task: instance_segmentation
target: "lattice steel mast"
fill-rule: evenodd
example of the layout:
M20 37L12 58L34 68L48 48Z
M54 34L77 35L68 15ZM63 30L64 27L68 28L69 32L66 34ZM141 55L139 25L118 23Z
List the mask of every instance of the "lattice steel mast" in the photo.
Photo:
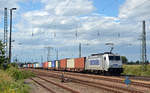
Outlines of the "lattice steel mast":
M5 51L5 57L8 57L8 28L7 15L7 8L4 8L4 43L5 49L4 47Z
M147 61L146 48L146 33L145 28L146 24L145 26L145 21L143 21L143 26L142 39L142 58L143 66L143 70L146 70L145 65L146 61Z

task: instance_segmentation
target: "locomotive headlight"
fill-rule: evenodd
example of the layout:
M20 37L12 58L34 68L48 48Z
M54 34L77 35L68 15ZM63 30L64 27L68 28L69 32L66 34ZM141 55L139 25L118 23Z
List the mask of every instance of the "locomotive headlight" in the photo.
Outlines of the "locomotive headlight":
M122 65L118 65L119 68L122 68Z
M121 68L123 66L121 65L110 65L110 67L117 68Z

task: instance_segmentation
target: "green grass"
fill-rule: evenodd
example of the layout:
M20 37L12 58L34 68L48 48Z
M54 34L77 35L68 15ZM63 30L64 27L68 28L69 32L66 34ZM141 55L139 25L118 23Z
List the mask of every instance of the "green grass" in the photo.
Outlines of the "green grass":
M15 80L20 80L32 77L35 75L29 71L18 70L17 68L13 67L10 68L5 71L10 74Z
M123 65L124 71L122 74L126 75L130 75L143 76L150 76L150 65L146 65L145 67L146 69L144 72L142 69L142 65Z
M5 71L1 70L0 71L0 93L28 93L30 88L27 84L24 84L24 79L34 76L31 72L24 71L20 71L19 69L12 67L11 67Z

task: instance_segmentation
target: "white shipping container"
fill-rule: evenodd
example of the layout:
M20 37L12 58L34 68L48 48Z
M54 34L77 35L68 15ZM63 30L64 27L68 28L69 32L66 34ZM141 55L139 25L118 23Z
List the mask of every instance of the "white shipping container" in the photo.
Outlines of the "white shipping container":
M51 69L52 65L51 62L48 62L48 67L50 67Z
M58 59L56 62L56 68L58 68Z
M74 68L75 66L74 67L75 63L74 65L74 59L72 57L71 59L67 59L67 68Z
M35 66L37 69L39 67L39 63L36 63Z
M23 65L24 68L28 66L27 65Z

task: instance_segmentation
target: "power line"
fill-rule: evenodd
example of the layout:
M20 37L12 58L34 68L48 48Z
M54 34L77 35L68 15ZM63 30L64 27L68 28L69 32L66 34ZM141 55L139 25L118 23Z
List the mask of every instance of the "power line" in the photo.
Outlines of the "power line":
M149 3L149 0L145 0L145 1L142 2L144 3L141 3L138 5L130 9L135 9L141 6L146 2L148 1ZM130 10L129 8L128 10Z

